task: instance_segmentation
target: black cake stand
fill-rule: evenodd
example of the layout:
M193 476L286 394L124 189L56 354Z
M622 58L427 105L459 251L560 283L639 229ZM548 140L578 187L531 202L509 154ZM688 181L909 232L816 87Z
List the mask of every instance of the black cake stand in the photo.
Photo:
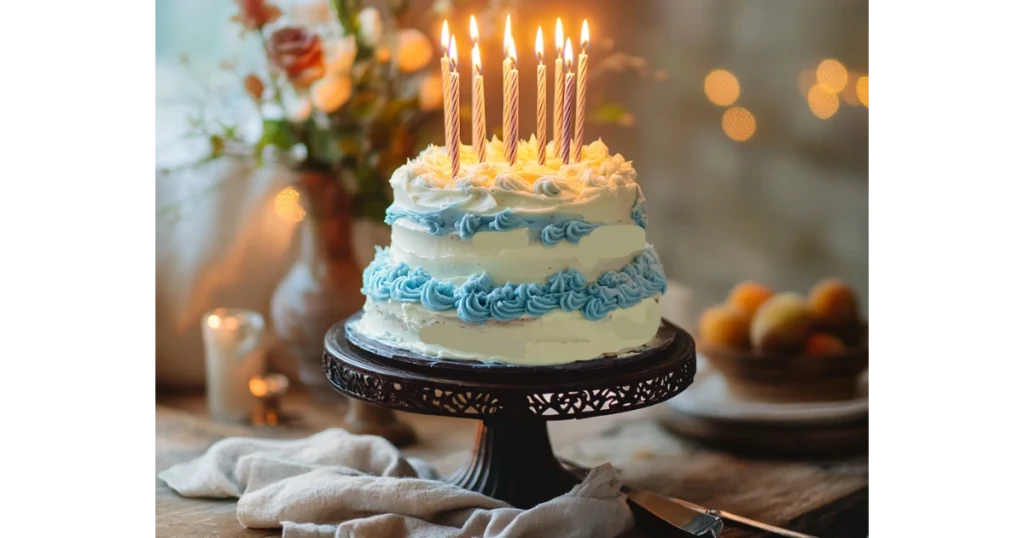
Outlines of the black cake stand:
M677 395L692 383L695 371L695 348L691 335L664 320L654 340L644 351L633 355L550 366L518 366L434 359L398 350L347 329L363 315L359 313L331 328L325 338L324 371L332 386L345 395L401 411L480 420L470 462L447 480L469 490L479 492L521 508L528 508L569 491L579 480L556 460L551 447L546 422L614 414L650 406Z

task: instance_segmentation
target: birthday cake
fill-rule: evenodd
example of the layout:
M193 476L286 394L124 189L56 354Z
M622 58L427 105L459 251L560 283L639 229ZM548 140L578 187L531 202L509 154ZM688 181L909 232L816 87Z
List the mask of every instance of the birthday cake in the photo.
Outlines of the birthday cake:
M546 146L546 165L537 164L538 141L521 141L515 164L503 161L503 144L495 138L487 143L487 160L480 164L470 145L460 145L462 167L453 179L445 147L430 146L395 172L390 181L395 196L384 220L392 226L391 246L379 250L363 274L364 314L352 329L391 346L430 357L527 365L550 365L626 354L643 348L655 335L662 319L657 301L667 285L660 259L646 239L646 204L631 163L598 141L583 147L581 161L563 165L554 153L553 143Z

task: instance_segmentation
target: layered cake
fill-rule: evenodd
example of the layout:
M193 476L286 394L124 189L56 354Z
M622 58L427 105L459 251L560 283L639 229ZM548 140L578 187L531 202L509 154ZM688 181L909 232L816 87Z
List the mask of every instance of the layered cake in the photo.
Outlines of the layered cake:
M537 164L537 141L521 142L516 164L503 162L503 144L495 139L488 142L486 163L479 163L470 146L462 146L461 169L454 178L444 147L431 146L396 171L390 181L395 201L387 210L386 222L392 226L391 247L380 249L363 274L364 314L352 329L393 347L429 357L529 365L549 365L625 355L643 348L657 333L661 318L657 301L667 286L662 265L646 237L646 204L631 163L598 141L583 147L580 163L562 164L548 143L545 166Z

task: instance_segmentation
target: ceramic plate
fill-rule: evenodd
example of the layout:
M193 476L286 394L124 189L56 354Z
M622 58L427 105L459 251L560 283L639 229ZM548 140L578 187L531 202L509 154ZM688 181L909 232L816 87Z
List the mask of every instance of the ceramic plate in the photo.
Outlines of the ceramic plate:
M698 373L692 385L678 396L668 401L668 405L677 412L695 418L716 421L766 423L828 423L854 421L864 418L868 414L867 371L863 376L859 397L851 401L811 403L762 403L737 400L731 397L727 390L724 377L717 371L708 367L706 361L698 354Z

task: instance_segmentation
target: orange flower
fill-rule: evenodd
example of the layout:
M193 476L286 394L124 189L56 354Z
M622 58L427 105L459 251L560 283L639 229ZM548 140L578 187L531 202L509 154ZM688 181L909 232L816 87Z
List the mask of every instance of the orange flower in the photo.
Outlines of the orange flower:
M284 73L295 88L304 89L324 75L323 57L323 52L319 36L299 27L286 27L277 30L272 33L267 43L267 53L271 64Z
M266 0L234 0L239 8L239 12L231 18L232 21L240 24L245 28L249 30L255 30L262 29L265 25L273 22L280 18L282 14L281 10L276 6L272 4L267 4Z
M245 90L256 103L261 103L263 93L265 88L264 84L258 76L254 74L248 74L243 81Z

